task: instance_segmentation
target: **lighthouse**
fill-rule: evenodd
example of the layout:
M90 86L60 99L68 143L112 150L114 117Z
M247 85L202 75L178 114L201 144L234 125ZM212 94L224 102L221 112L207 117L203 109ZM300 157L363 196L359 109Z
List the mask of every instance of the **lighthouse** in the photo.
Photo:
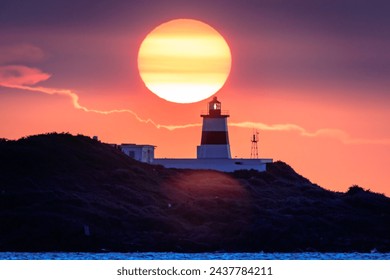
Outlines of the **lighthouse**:
M216 96L208 104L208 109L206 114L200 114L203 119L201 143L197 148L197 159L230 159L231 157L228 133L227 120L229 115L221 111L221 102L218 101Z
M225 111L221 111L221 104L215 96L211 101L207 103L207 111L201 114L203 121L202 131L200 144L197 148L197 158L154 158L154 145L143 145L125 144L121 145L121 149L129 156L135 158L140 158L139 160L153 164L161 165L167 168L189 169L210 170L216 170L224 172L233 172L237 170L256 170L260 172L266 171L267 164L274 161L270 158L257 158L256 152L256 158L239 158L237 157L231 158L227 121L229 114ZM152 157L138 157L142 151L147 152ZM258 143L257 134L252 141Z

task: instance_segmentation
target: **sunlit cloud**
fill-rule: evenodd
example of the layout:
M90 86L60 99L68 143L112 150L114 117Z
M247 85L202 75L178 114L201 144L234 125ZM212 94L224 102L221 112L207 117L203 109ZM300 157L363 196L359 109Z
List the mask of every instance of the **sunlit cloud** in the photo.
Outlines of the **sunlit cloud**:
M78 93L69 89L59 89L34 85L48 79L52 76L38 69L24 66L12 65L10 66L0 66L0 86L22 90L37 92L52 95L60 95L69 97L74 108L89 113L94 113L106 115L121 113L126 113L130 114L138 121L142 123L150 124L159 129L163 128L172 131L181 129L185 129L197 127L201 127L202 123L194 123L178 125L166 124L160 124L149 118L147 119L142 118L136 113L129 109L98 110L88 108L80 104ZM314 131L309 131L299 125L290 123L282 124L267 124L259 122L248 122L235 122L229 123L229 127L235 127L251 129L258 129L264 131L289 132L295 132L304 137L325 137L338 140L345 144L373 144L390 145L390 139L373 139L353 138L344 131L339 129L325 128L318 129Z
M299 125L287 123L288 124L273 124L271 125L258 122L239 122L235 123L230 123L229 126L234 127L248 128L253 129L257 129L265 131L274 131L287 132L289 131L296 132L302 136L309 137L326 137L338 140L345 144L381 144L390 145L390 139L386 138L382 139L373 139L353 138L344 131L339 129L328 128L324 128L318 129L314 131L309 131Z
M68 96L71 100L73 107L83 111L107 115L115 113L128 113L134 116L137 121L144 123L151 124L157 128L164 128L170 130L174 130L180 128L187 128L193 126L198 126L198 124L188 124L183 126L167 125L159 124L150 119L144 119L140 117L133 111L129 109L100 110L90 109L84 106L79 103L79 97L77 93L69 89L60 89L38 86L32 86L48 79L52 76L38 69L25 66L15 65L11 65L9 66L0 66L0 86L16 89L44 93L44 94Z
M38 47L31 44L15 44L11 45L0 45L0 64L19 63L34 62L42 60L45 56L43 51Z
M5 66L0 66L0 85L7 87L10 87L26 85L34 85L38 83L47 80L52 76L49 74L45 73L38 69L20 65L7 65Z

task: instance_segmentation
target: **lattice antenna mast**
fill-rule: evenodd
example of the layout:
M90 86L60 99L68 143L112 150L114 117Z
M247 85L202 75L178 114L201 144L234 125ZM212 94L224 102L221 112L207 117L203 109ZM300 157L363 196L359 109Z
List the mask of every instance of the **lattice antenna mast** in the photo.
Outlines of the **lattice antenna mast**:
M254 159L258 159L258 148L259 136L258 138L259 132L256 130L254 130L253 133L251 140L251 156L250 158Z

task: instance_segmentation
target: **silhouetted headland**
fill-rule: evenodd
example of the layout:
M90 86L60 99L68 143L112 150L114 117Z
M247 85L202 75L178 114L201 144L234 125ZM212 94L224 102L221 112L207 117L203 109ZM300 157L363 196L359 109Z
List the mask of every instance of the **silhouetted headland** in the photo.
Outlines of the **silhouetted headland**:
M133 160L109 145L81 136L54 133L23 138L17 141L0 140L0 251L164 251L187 252L218 251L270 251L291 252L295 251L344 252L390 251L390 199L384 195L371 192L358 186L353 186L345 193L326 190L304 178L282 161L269 164L266 172L248 171L239 171L228 173L206 170L180 170L145 164Z

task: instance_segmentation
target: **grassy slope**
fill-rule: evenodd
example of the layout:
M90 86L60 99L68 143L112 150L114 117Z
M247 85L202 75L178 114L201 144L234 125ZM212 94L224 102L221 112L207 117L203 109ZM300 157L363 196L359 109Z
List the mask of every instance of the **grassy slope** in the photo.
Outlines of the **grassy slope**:
M270 164L267 172L242 171L229 174L213 171L176 170L139 163L130 159L114 148L82 136L72 136L65 133L35 136L15 141L0 141L0 250L43 251L93 251L101 249L127 251L211 251L219 250L234 251L303 251L307 250L326 251L368 251L374 248L384 251L390 251L390 198L354 187L346 193L337 193L325 190L297 174L289 166L282 162Z

